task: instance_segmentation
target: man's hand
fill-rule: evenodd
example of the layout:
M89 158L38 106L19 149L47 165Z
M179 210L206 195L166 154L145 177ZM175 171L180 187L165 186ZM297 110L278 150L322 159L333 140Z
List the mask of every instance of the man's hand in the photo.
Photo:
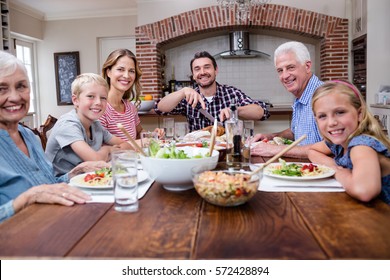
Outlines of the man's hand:
M194 108L196 107L199 102L201 106L201 107L206 110L206 106L203 100L201 95L193 89L188 87L186 87L181 90L184 95L184 97L189 104Z

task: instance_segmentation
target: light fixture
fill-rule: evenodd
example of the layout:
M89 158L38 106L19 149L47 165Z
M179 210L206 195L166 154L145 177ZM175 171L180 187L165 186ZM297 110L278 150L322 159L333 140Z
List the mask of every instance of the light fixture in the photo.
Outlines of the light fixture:
M222 7L230 9L234 9L237 5L236 13L236 17L237 21L244 21L248 19L249 21L252 6L258 6L266 4L272 1L270 0L217 0L217 3Z

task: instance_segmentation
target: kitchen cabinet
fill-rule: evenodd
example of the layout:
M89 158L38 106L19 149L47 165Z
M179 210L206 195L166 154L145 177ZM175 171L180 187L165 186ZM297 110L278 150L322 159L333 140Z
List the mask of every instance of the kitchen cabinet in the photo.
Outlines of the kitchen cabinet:
M371 104L370 106L372 114L375 116L377 116L378 121L382 124L384 130L388 133L390 130L390 105Z
M363 35L367 33L367 0L353 0L352 3L353 10L352 15L352 35L353 39L354 39Z
M9 17L9 9L8 0L2 0L0 1L1 21L1 33L0 48L1 50L10 51L10 42L11 42L10 38Z
M352 41L352 58L353 62L352 77L353 84L357 87L362 94L366 101L366 92L367 62L367 35L364 35L358 38L357 38Z
M170 94L171 93L179 90L185 87L195 88L195 82L190 80L183 81L171 80L169 82L169 86L168 90Z

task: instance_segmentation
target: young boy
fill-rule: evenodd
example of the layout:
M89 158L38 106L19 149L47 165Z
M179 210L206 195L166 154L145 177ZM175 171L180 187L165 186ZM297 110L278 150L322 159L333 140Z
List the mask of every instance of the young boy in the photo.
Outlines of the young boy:
M72 83L72 101L74 105L74 109L60 117L53 128L48 140L45 152L48 158L53 164L56 177L66 173L80 163L84 161L99 160L109 161L110 153L113 149L132 149L130 144L104 129L98 120L105 110L107 105L108 85L106 81L99 75L91 73L86 73L78 76Z

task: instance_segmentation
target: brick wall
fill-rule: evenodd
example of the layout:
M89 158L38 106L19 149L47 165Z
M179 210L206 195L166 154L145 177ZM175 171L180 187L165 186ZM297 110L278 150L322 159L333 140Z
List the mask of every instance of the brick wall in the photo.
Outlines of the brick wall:
M229 12L217 6L202 8L190 11L153 23L136 27L136 51L143 74L141 81L143 89L143 94L152 94L155 98L160 97L163 82L162 71L162 46L174 42L187 41L196 35L219 32L228 32L234 29L242 29L254 32L263 30L283 32L314 38L320 44L320 78L325 81L335 78L348 79L348 20L301 9L278 5L268 4L252 8L251 21L241 22L236 22L233 11Z

